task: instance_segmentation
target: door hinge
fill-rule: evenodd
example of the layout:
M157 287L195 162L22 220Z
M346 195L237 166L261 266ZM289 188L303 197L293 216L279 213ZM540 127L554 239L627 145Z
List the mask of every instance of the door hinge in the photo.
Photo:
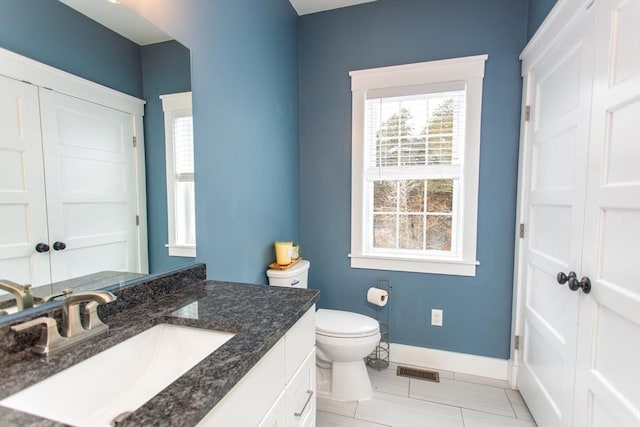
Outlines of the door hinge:
M137 147L137 137L135 136L133 136L132 139L133 146L134 148Z
M524 223L520 223L519 228L519 236L520 238L524 238L525 234L525 225Z
M519 350L520 346L520 338L517 334L514 339L514 348L515 350Z
M136 215L135 219L136 223L136 226L139 226L140 224L140 219L139 215Z
M525 120L526 122L530 121L531 109L532 108L528 105L526 106L525 107L525 112L524 117L525 115Z

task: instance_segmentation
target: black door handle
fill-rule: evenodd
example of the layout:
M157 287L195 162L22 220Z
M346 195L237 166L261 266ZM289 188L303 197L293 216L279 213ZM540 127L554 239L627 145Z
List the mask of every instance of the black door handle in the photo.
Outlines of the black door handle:
M571 271L567 275L563 272L559 272L557 275L557 282L560 284L564 284L568 282L569 280L574 279L577 277L575 272Z
M66 248L66 244L63 242L57 241L53 243L53 249L57 251L60 251L65 249Z
M50 249L49 245L45 243L37 243L35 247L36 252L42 253L44 252L48 252Z
M578 291L578 289L582 288L582 291L586 294L590 293L591 287L591 282L589 278L587 277L582 277L581 281L576 280L578 279L574 277L570 279L569 278L568 285L569 289L573 291Z

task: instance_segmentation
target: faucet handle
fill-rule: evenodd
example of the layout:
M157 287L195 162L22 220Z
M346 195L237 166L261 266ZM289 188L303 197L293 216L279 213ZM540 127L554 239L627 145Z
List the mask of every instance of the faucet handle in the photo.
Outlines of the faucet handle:
M95 301L87 303L84 309L85 315L89 317L85 326L87 330L108 330L108 326L102 322L97 313L97 309L100 304Z
M57 323L55 319L47 317L40 317L11 327L12 330L16 332L21 332L36 326L44 325L46 329L41 333L39 342L32 348L32 352L39 354L48 354L62 344L63 340L58 331L57 327Z

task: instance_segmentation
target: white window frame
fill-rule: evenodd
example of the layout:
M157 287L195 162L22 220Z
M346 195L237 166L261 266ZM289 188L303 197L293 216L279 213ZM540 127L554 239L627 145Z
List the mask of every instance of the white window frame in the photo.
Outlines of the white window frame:
M173 130L174 119L177 114L184 116L185 111L192 115L192 92L184 92L159 96L162 102L164 115L165 131L166 167L167 199L168 227L168 243L167 245L169 256L196 257L196 245L180 245L176 243L176 202L174 144L174 128Z
M475 276L478 263L476 256L477 220L482 94L484 67L488 54L467 57L354 71L350 71L352 96L352 185L351 216L351 268L358 268L468 276ZM458 240L451 245L457 245L457 253L451 255L393 254L377 248L374 252L368 248L368 225L367 198L372 196L367 190L365 140L365 105L368 91L378 90L404 95L414 87L429 85L440 87L453 87L463 84L466 92L466 113L463 172L459 190L460 199L458 221Z

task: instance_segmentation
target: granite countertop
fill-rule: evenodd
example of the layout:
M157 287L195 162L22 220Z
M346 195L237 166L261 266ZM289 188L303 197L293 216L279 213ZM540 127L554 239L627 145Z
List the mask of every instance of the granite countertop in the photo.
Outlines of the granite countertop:
M236 335L125 419L120 426L193 426L216 405L226 394L318 299L319 291L310 289L293 289L210 281L201 281L183 287L173 293L161 296L108 318L104 321L110 326L109 334L97 337L46 358L24 351L5 357L0 368L0 399L8 396L109 348L159 323L167 323L232 332ZM62 424L6 408L0 407L0 417L3 426L58 426Z

